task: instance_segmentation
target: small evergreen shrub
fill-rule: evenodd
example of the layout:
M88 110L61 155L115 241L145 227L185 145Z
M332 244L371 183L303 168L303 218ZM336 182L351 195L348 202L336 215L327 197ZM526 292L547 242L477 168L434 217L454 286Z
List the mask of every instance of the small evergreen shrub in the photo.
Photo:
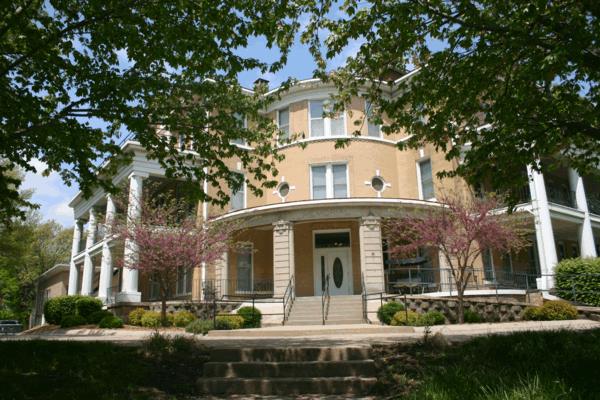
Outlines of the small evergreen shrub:
M103 305L101 300L97 298L89 296L81 296L75 300L75 305L76 309L76 313L86 319L92 314L102 310L102 305Z
M137 308L133 310L128 314L128 323L132 325L141 326L141 320L146 311L148 311L143 308Z
M465 309L464 312L464 322L467 323L479 323L483 321L482 317L476 312L469 309Z
M63 328L73 327L76 326L85 325L87 322L85 318L81 316L76 314L71 314L73 315L65 315L62 319L59 325Z
M238 315L230 315L226 316L217 316L216 319L215 329L220 330L228 330L241 329L244 323L244 319Z
M91 324L99 324L102 319L108 316L114 315L110 312L106 310L101 310L95 312L91 314L87 317L87 322Z
M571 259L563 259L557 266L555 270L555 285L558 297L571 301L576 301L587 305L596 306L600 306L600 258L575 258ZM582 274L597 274L595 275L580 275Z
M212 320L195 319L186 326L186 332L195 334L199 334L206 335L209 331L214 329L214 325Z
M123 327L123 323L122 319L113 315L109 315L111 316L106 316L100 321L99 326L100 328L109 329L114 329L121 328Z
M445 319L444 314L438 311L430 311L420 316L422 317L420 317L419 325L426 326L440 325L444 325L445 323Z
M577 309L568 302L564 301L556 300L558 301L549 301L544 303L541 310L544 320L563 320L578 319L578 314Z
M377 314L379 321L387 325L390 325L392 319L396 313L405 309L404 304L393 301L391 301L379 307Z
M142 316L140 320L140 325L144 327L151 328L157 328L162 325L161 324L161 317L160 312L154 311L145 311Z
M185 310L184 310L176 312L173 316L173 320L172 325L176 326L177 327L187 327L190 323L196 319L196 317L192 312Z
M14 320L18 319L15 313L7 309L0 309L0 320Z
M262 316L261 311L253 307L241 307L237 312L238 315L242 317L244 321L243 328L259 328L261 325Z
M70 315L74 315L77 313L76 306L76 301L82 296L76 295L71 296L59 296L47 300L44 306L44 316L47 323L56 325L60 325L63 317Z
M418 313L408 310L410 311L399 311L394 314L390 322L390 325L395 326L417 326L420 320L420 316Z
M544 319L544 317L542 311L542 307L534 306L529 306L531 307L526 307L524 311L522 316L523 320L532 321L540 321Z

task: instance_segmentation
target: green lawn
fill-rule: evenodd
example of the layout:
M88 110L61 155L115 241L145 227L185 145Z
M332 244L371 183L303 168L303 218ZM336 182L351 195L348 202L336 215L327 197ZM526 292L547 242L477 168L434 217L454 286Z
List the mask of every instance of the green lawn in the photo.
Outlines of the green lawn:
M422 344L381 350L384 357L380 362L382 374L377 388L379 392L400 399L488 399L492 400L543 399L600 399L600 330L579 333L565 332L518 333L510 335L479 338L465 344L448 347Z

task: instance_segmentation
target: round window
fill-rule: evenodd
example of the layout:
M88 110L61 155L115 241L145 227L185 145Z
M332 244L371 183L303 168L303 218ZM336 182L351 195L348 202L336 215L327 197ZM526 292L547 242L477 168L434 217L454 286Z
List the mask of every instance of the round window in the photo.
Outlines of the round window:
M284 198L289 194L290 188L289 184L287 182L283 182L279 184L278 189L278 193L280 197Z
M342 263L340 259L336 257L333 264L333 280L336 287L336 288L340 288L342 286L344 274L344 271Z
M382 177L376 176L372 178L371 183L372 188L376 191L379 192L383 190L385 186L385 182Z

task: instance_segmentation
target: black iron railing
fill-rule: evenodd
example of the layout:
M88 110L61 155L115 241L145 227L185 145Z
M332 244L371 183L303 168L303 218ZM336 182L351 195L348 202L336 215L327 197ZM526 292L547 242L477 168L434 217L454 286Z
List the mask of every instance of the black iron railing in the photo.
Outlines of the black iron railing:
M322 324L325 325L328 315L329 308L330 302L330 293L329 286L330 276L328 273L325 278L325 282L323 288L321 297L322 303Z
M553 186L546 186L546 192L548 201L561 205L573 208L577 208L575 199L575 193L570 190Z
M361 283L362 287L361 294L362 305L363 321L366 323L370 323L369 319L368 318L368 294L364 279L364 275L361 271Z
M246 280L226 279L222 279L220 280L205 280L203 284L203 291L205 300L212 300L212 296L216 295L219 297L234 296L240 298L246 297L249 298L265 298L273 296L273 280L269 279L254 279L250 281Z
M295 285L294 276L292 275L285 290L283 298L283 317L282 324L286 323L288 319L295 300Z
M600 215L600 196L599 196L595 194L590 194L586 193L586 198L589 212L595 214Z

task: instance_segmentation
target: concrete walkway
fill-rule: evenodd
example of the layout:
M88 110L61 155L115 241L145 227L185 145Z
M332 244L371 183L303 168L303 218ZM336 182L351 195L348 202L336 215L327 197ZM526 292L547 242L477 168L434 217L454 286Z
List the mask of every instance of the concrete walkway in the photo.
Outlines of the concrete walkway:
M414 342L422 339L425 332L424 327L397 327L362 324L363 325L311 326L286 326L230 331L212 331L208 336L192 335L178 329L164 329L159 332L170 336L181 335L195 338L207 346L232 347L270 347L293 346L366 346L374 344L385 344L401 342ZM590 320L581 319L566 321L531 321L500 323L492 323L431 326L431 334L441 333L451 342L465 341L473 337L495 334L506 334L525 331L579 330L600 329L600 322ZM143 329L81 329L65 329L41 330L21 334L16 336L0 337L0 340L32 340L36 339L49 340L97 341L108 341L126 344L135 344L150 337L156 331Z

